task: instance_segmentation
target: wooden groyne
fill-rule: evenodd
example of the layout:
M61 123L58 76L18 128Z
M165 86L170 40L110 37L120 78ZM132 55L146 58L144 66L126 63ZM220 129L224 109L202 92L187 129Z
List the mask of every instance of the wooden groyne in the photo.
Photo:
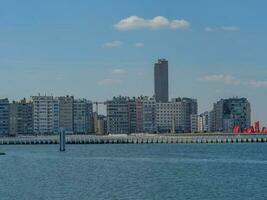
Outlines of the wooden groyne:
M105 136L83 135L70 135L66 136L66 144L191 144L226 143L263 143L267 142L267 135L262 134L254 135L234 135L230 134L222 135L195 135L167 135L147 135L137 136L139 135L131 136ZM24 137L4 137L0 138L0 145L30 145L53 144L59 144L59 136L26 136Z

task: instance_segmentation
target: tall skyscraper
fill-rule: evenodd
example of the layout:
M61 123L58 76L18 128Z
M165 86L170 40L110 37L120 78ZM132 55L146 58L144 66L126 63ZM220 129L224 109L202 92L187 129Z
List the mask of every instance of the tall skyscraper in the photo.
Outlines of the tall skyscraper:
M169 101L169 97L168 78L168 61L164 59L159 59L157 63L155 63L154 70L154 89L156 102L166 103Z

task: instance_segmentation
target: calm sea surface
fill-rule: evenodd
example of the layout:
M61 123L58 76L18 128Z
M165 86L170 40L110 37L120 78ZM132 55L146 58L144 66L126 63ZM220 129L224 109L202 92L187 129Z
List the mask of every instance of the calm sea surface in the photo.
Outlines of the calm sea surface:
M58 145L12 146L0 146L0 152L6 152L7 156L0 156L0 200L55 200L60 199L64 200L125 199L139 200L144 199L162 200L167 199L196 199L201 200L214 199L219 200L232 199L236 200L251 199L267 199L267 144L191 144L163 144L141 145L110 145L67 145L67 151L63 153L58 152Z

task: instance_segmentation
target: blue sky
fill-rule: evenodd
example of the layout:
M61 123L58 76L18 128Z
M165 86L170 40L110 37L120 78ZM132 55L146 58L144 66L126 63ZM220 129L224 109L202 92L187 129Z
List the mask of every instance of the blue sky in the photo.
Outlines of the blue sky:
M94 100L104 100L116 95L153 95L153 63L159 58L165 58L169 60L170 74L170 97L184 96L198 98L200 112L211 109L212 103L220 99L236 96L248 98L252 105L253 113L253 120L259 119L267 125L267 109L266 105L267 91L267 39L266 10L267 4L266 0L204 0L200 1L186 0L169 0L165 1L145 0L137 0L133 1L125 0L48 0L44 1L32 0L1 0L0 8L0 97L7 97L11 100L38 94L47 94L62 95L69 94Z

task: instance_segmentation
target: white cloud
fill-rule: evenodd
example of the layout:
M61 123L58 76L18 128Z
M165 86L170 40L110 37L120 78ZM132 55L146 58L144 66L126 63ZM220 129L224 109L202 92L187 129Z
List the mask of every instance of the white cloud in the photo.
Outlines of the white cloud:
M98 85L103 86L112 86L121 84L123 82L121 80L111 79L102 79L104 80L100 80L98 83Z
M219 27L205 27L205 31L210 32L222 31L229 32L236 32L240 30L239 27L235 26L223 26Z
M239 27L233 26L223 26L222 25L221 30L231 32L235 32L240 30Z
M144 44L140 42L136 43L133 45L137 48L141 48L144 47Z
M123 75L127 74L127 70L123 69L114 69L113 71L112 69L112 74L115 75Z
M215 74L211 75L208 75L201 77L198 79L199 81L212 82L220 82L224 84L231 85L240 85L241 81L233 76L232 75L222 74Z
M214 82L223 83L223 84L236 86L239 85L248 86L256 88L267 88L267 81L255 80L249 80L251 81L244 80L240 80L231 75L221 74L214 74L212 75L208 75L201 77L196 80L200 81L209 82Z
M151 19L146 19L136 16L131 16L123 19L114 25L114 27L119 30L125 30L140 29L144 28L151 29L159 29L163 28L176 29L186 29L190 27L190 23L187 21L183 19L179 20L178 19L172 20L170 20L165 17L161 16L157 16Z
M185 29L190 27L190 23L187 21L182 19L180 20L174 20L170 22L170 28L175 29Z
M114 41L108 42L103 45L104 47L109 48L117 48L121 46L122 46L123 42L119 41L120 40L116 40Z
M205 31L209 32L213 32L219 30L217 28L205 27Z
M267 88L267 81L261 81L251 80L248 84L253 87L262 88Z

